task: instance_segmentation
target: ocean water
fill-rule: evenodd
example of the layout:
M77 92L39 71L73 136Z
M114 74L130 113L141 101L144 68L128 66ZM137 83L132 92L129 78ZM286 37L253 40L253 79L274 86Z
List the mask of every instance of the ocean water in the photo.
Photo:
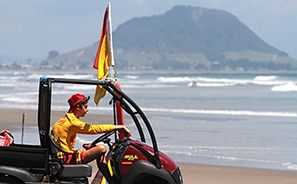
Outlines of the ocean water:
M151 122L157 138L159 149L178 162L198 163L207 164L287 170L297 170L297 160L296 156L297 148L297 104L297 74L164 74L156 73L134 74L119 73L117 77L123 91L135 101L143 110ZM83 79L96 79L96 74L86 74L82 73L72 74L54 74L13 73L9 74L0 74L0 108L23 108L37 110L39 77L44 76ZM83 86L64 84L53 84L52 110L68 111L67 99L74 93L80 93L94 97L95 86ZM101 114L112 114L112 108L108 103L111 98L108 94L100 103L98 108L91 100L89 113L98 114L98 120ZM36 127L25 127L25 143L39 144L37 131ZM80 147L83 141L89 142L97 137L79 135L76 147ZM129 119L125 120L126 124L132 131L132 137L138 139L135 128ZM13 131L16 140L20 140L20 131ZM196 86L192 87L193 80L197 82Z

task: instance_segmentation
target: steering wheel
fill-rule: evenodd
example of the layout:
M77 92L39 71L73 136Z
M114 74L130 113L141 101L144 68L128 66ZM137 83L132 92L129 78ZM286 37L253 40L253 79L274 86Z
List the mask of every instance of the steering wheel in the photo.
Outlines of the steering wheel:
M102 142L106 142L104 140L116 132L118 130L113 130L111 131L106 133L101 136L93 141L91 144L91 148L92 147L96 146L97 143Z

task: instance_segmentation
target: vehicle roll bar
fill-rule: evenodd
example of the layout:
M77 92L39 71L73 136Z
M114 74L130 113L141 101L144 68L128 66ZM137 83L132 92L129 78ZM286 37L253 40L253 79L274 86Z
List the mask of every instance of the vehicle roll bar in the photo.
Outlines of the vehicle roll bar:
M104 80L96 81L98 80L89 80L73 79L59 78L41 77L40 80L39 99L38 120L39 131L42 148L43 147L50 144L49 143L48 137L50 125L51 100L52 83L63 83L72 84L95 85L100 85L110 93L113 97L113 101L119 101L122 107L131 117L133 119L136 126L142 142L146 142L144 134L138 119L136 115L140 116L147 129L151 139L154 151L154 160L156 168L160 169L161 167L158 148L156 138L154 134L153 130L147 118L144 113L136 103L122 91L117 88L112 82Z

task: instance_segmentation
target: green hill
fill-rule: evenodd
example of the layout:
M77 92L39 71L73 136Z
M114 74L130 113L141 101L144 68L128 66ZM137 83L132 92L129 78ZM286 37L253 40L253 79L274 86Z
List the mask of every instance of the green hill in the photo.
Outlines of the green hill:
M283 56L287 54L272 47L263 41L234 16L226 12L218 10L211 10L203 8L187 6L176 6L169 11L162 15L149 17L135 18L119 26L114 33L114 47L128 51L137 50L152 53L193 53L202 52L204 53L213 52L240 51L253 50L262 52L278 54Z
M149 17L134 18L120 25L113 33L113 40L116 68L121 70L228 70L243 70L247 71L272 70L294 70L297 66L297 61L289 57L286 53L275 48L266 43L235 17L229 13L224 11L188 6L175 6L170 10L163 14ZM42 63L60 68L74 66L78 68L86 66L91 66L94 60L98 43L95 45L64 54L49 60Z

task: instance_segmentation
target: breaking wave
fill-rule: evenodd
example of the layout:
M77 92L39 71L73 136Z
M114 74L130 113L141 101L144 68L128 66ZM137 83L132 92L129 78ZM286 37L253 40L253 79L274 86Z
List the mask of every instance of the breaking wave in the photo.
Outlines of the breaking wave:
M257 76L252 79L241 79L223 78L219 78L199 77L187 77L189 76L181 77L159 77L158 76L157 81L161 83L186 83L188 87L193 85L192 84L195 80L196 86L205 87L222 87L240 85L283 85L287 83L288 81L279 80L277 76L271 75L273 76Z
M297 85L292 82L288 82L288 83L281 85L275 86L271 88L272 91L287 92L293 91L297 91Z
M201 114L207 114L226 115L237 115L256 116L269 116L276 117L274 116L281 117L297 117L297 113L291 112L282 112L262 111L249 111L237 110L239 111L233 110L213 110L193 109L171 109L147 108L143 108L144 111L157 112L177 113L182 113Z

